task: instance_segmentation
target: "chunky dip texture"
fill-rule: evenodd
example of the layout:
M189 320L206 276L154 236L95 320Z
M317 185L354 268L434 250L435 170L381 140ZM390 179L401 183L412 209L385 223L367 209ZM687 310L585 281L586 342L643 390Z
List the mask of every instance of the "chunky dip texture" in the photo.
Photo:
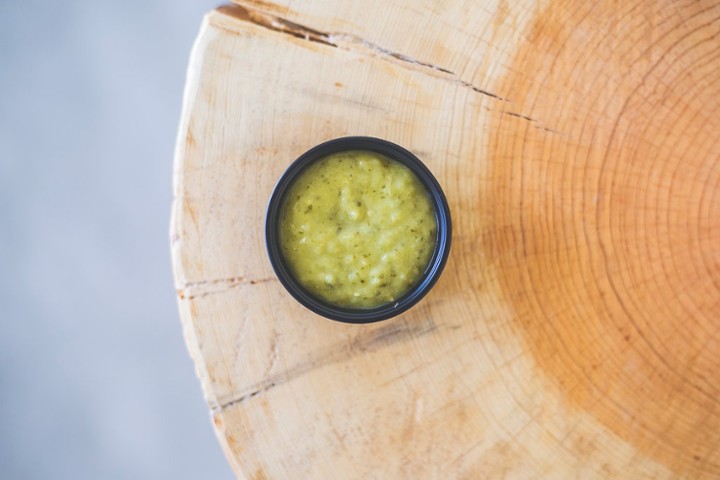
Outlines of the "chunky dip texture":
M436 223L433 207L428 192L412 172L405 166L374 152L349 151L334 154L314 162L297 178L286 193L281 212L280 239L282 252L296 279L313 294L334 305L353 308L370 308L391 302L403 295L416 283L429 261L435 243Z

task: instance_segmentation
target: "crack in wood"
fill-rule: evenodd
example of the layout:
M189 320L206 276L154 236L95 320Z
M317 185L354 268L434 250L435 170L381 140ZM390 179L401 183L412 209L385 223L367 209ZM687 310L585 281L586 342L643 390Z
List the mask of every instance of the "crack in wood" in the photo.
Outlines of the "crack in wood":
M253 285L265 283L275 280L274 277L255 279L249 279L240 276L221 279L207 280L195 282L189 282L180 287L176 291L177 295L180 300L190 300L224 292L241 285Z
M519 113L508 111L504 111L500 113L510 116L522 119L535 124L535 127L544 131L555 134L562 135L562 133L556 130L548 128L544 126L537 120L527 115Z
M382 56L388 56L404 62L425 67L444 73L455 76L456 74L452 71L431 63L425 62L420 60L385 48L375 43L366 40L360 37L351 34L343 33L328 34L328 40L337 46L345 42L351 44L359 45Z
M522 114L514 112L502 112L505 114L519 118L535 123L538 121L529 116Z
M216 405L211 407L214 413L218 413L231 407L240 404L268 391L277 386L291 381L321 367L344 361L369 351L374 351L398 343L416 338L434 332L438 327L430 316L420 321L406 322L401 319L397 321L360 335L348 343L344 342L310 354L302 361L283 372L270 376L264 380L249 387L247 392L228 400L220 402Z
M238 4L219 7L217 11L240 20L252 23L276 32L288 34L294 37L349 51L357 51L359 46L365 53L371 52L381 57L388 58L388 57L413 65L430 69L443 75L439 78L464 86L478 93L503 102L509 102L509 100L472 84L459 78L456 73L446 68L386 48L355 35L344 33L330 33L322 32L268 13L258 11L248 6L242 6Z
M460 84L476 92L504 102L509 102L509 100L485 90L479 88L468 82L459 79L455 80Z
M252 392L242 396L234 400L228 402L221 405L217 409L213 408L213 413L219 413L219 411L223 410L246 401L261 394L266 392L277 385L274 383L270 383Z
M329 41L327 34L295 23L277 16L262 12L239 5L227 5L218 7L217 11L240 20L256 24L257 25L278 32L290 35L294 37L318 43L337 48L337 46Z

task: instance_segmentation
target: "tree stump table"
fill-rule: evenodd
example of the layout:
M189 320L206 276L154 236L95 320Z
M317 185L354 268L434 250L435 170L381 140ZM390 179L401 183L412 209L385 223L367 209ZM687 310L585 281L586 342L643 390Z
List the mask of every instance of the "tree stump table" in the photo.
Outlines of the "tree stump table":
M720 478L720 4L710 1L413 1L243 0L207 14L191 56L175 160L171 251L184 334L206 396L220 443L238 477L251 479L478 478L684 478ZM326 320L301 307L276 280L264 247L264 212L275 182L297 156L320 142L347 135L379 136L408 148L426 163L445 189L453 218L453 247L443 276L423 302L395 319L369 325L349 325Z

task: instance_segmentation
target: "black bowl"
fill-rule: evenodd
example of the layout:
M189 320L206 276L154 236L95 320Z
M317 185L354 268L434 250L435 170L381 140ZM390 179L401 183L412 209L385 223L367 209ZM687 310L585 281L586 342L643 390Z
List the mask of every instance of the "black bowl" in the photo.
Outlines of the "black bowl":
M427 167L415 156L405 149L393 143L373 137L344 137L322 143L303 154L289 166L274 188L267 210L265 228L267 249L272 266L281 283L295 299L310 310L327 318L338 321L358 324L375 322L393 317L405 311L414 305L429 292L439 278L449 256L451 240L451 219L447 200L439 184ZM279 239L279 229L280 213L286 191L302 170L313 162L332 154L351 150L361 150L379 153L408 167L416 176L429 192L434 209L437 226L435 245L430 261L417 282L411 289L395 301L372 308L347 308L330 304L307 291L294 277L282 254Z

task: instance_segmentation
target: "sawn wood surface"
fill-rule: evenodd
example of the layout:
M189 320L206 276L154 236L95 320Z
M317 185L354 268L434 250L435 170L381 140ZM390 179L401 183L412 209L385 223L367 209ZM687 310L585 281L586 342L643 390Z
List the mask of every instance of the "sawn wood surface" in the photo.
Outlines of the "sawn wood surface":
M349 3L324 0L246 1L207 14L191 56L175 160L171 249L182 324L222 447L239 478L258 479L463 478L720 479L720 3L709 1L367 0ZM317 143L345 135L370 135L396 142L420 156L445 188L454 221L453 247L445 272L432 292L413 309L390 321L361 326L332 322L309 312L291 298L275 278L264 248L264 214L273 186L290 162Z

